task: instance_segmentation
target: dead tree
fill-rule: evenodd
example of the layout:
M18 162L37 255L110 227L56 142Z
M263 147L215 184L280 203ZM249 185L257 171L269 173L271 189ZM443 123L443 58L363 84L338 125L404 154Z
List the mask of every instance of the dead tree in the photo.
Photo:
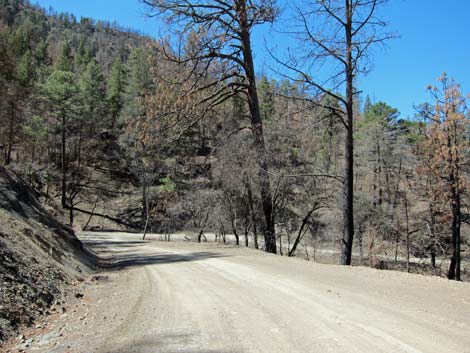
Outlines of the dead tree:
M318 99L312 100L315 104L326 108L341 121L345 128L343 198L343 231L341 264L350 265L351 261L354 232L353 192L354 178L354 143L353 139L355 112L354 105L356 96L358 92L354 85L358 75L368 70L368 54L370 47L393 37L393 34L379 32L386 24L376 17L377 8L388 0L333 0L301 1L295 6L297 28L290 33L298 38L300 45L299 50L290 51L289 57L282 59L275 57L278 62L290 72L294 73L295 79L301 79L306 85L310 87L314 97L331 97L340 106L327 104ZM331 67L338 68L327 77L319 77L317 67L326 63ZM285 76L292 76L288 72Z
M150 8L151 16L164 17L176 32L177 38L182 38L186 45L184 50L172 49L172 43L168 41L162 43L161 48L166 57L188 68L191 76L187 78L194 82L193 91L206 91L206 96L198 104L213 107L220 105L237 95L243 95L249 107L249 115L254 141L253 147L257 156L259 184L263 211L265 220L265 251L276 254L275 230L273 212L273 204L265 143L256 82L251 39L251 32L255 26L274 21L277 11L273 0L236 0L232 1L218 0L207 1L197 0L141 0Z

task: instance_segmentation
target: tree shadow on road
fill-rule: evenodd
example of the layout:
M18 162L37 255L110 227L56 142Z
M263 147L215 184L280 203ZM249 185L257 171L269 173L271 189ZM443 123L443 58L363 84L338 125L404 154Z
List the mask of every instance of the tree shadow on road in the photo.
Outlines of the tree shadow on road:
M138 253L129 253L113 254L111 259L103 261L101 264L103 268L117 270L137 266L142 266L156 264L165 264L181 262L189 262L212 258L226 257L226 255L212 252L192 252L194 253L182 254L156 253L150 255Z
M121 241L117 240L106 240L105 237L81 239L96 255L98 259L98 264L101 268L109 270L119 270L131 267L161 264L166 264L182 262L191 262L205 259L214 258L227 257L228 255L221 253L209 251L202 251L186 253L176 253L160 252L156 249L154 254L147 251L139 251L139 247L142 247L150 242L138 239Z

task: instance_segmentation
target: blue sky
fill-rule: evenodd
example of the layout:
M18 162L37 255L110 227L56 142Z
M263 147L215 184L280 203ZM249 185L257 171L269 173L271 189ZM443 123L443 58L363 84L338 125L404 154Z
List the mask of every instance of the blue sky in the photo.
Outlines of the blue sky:
M390 30L398 33L400 37L389 42L386 49L378 49L373 52L373 71L359 81L359 89L370 96L373 102L381 100L398 109L403 117L412 117L414 113L413 105L430 100L425 88L429 84L434 84L436 80L444 71L461 83L464 93L470 93L470 43L469 32L470 0L392 0L382 11L382 18L388 22ZM78 17L82 16L118 22L122 25L140 30L151 35L157 35L161 29L155 20L145 18L145 11L141 4L136 0L37 0L38 4L44 7L51 6L59 12L69 12ZM266 28L254 35L254 44L257 70L269 73L270 62L264 51L265 46L263 37L267 37L270 42L276 37ZM288 0L277 0L281 5L286 4Z

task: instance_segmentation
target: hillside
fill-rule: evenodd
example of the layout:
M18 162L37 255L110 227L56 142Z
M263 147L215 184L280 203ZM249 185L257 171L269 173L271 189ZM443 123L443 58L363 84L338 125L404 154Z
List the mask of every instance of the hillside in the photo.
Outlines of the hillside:
M31 325L36 318L50 311L50 306L62 299L65 294L71 290L71 284L82 279L90 270L92 263L92 257L84 248L71 229L62 225L39 203L33 190L26 185L22 180L4 168L0 166L0 322L0 342L14 335L19 328Z

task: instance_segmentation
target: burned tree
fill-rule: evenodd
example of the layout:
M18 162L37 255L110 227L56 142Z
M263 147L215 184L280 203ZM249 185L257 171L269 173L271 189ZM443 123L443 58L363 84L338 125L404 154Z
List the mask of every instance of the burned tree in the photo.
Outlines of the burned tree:
M276 253L275 230L273 212L273 204L265 143L256 82L251 39L251 32L255 26L274 21L277 11L273 0L260 0L256 1L246 0L222 1L142 0L149 8L152 16L164 17L180 39L186 43L184 50L179 50L177 45L168 41L162 44L161 48L167 58L187 68L190 75L189 79L193 82L191 91L204 91L207 95L197 103L209 107L219 106L237 95L243 96L249 107L249 116L254 140L253 147L257 157L259 185L265 222L265 247L267 252Z
M377 8L388 0L330 0L302 1L295 6L297 28L290 33L298 38L300 46L298 51L292 51L287 59L276 59L300 80L310 87L314 96L322 97L328 96L340 105L328 105L313 99L314 103L327 109L341 121L345 128L343 198L343 231L341 264L350 265L351 261L354 232L354 214L353 210L354 188L354 139L355 101L358 91L355 86L357 76L364 73L368 70L368 54L371 47L393 37L393 35L379 32L386 24L376 17ZM317 73L326 72L329 67L334 71L323 78ZM317 69L323 66L323 70Z
M450 243L451 259L447 277L452 280L461 281L461 234L462 212L462 200L467 188L467 182L463 171L468 162L468 130L470 122L468 114L467 99L463 96L460 86L444 74L440 79L442 89L429 86L429 90L435 101L434 105L426 104L422 107L420 114L429 122L423 146L424 150L423 164L420 171L433 177L436 182L430 186L430 192L434 201L431 208L437 208L439 204L445 205L447 209L441 216L443 223L450 223L451 235Z

